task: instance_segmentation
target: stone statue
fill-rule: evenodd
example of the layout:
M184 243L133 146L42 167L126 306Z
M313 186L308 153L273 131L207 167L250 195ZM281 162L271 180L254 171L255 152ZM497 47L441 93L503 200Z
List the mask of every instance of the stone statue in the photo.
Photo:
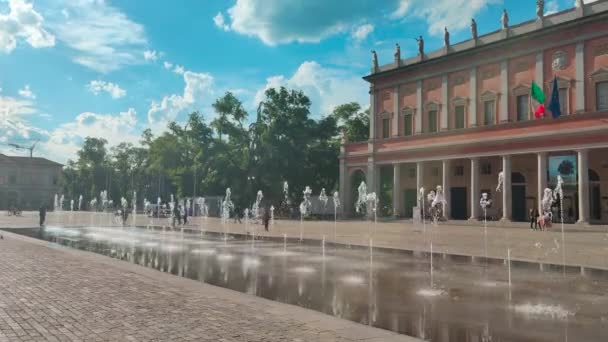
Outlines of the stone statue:
M471 21L471 32L473 40L477 40L478 36L477 28L477 24L474 18Z
M583 8L584 3L583 0L577 0L576 3L576 7L579 8Z
M447 31L447 27L444 27L444 45L447 49L450 45L450 35L448 29Z
M395 49L394 58L395 64L399 65L400 64L401 56L400 46L397 42Z
M508 29L509 23L508 24L509 19L508 14L506 10L507 9L503 9L503 13L501 18L502 28L503 30Z
M420 34L419 38L416 38L416 39L418 43L418 52L421 57L424 56L424 41L422 36Z
M542 19L544 15L544 0L537 0L536 3L536 14L538 19Z
M378 70L378 62L377 55L375 50L373 50L371 51L372 55L373 69L374 71Z

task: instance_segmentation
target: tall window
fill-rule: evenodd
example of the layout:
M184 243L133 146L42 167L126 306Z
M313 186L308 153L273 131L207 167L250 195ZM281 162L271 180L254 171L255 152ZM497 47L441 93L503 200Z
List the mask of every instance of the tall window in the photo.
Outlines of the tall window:
M404 134L405 136L409 136L413 134L413 116L411 110L406 110L408 111L404 111Z
M482 175L491 175L492 173L492 166L491 164L486 162L481 164L480 171Z
M389 138L389 120L388 118L384 118L383 120L382 118L382 137L385 139Z
M559 97L561 114L565 115L569 114L568 105L568 88L559 88L558 93L559 93Z
M495 116L495 103L494 99L489 101L485 101L484 104L484 125L490 125L494 124L495 120L494 118Z
M608 110L608 81L604 81L606 82L600 82L596 83L596 106L598 111L601 111Z
M528 120L529 116L529 95L521 95L516 97L517 107L517 121L523 121Z
M454 175L457 176L464 176L464 166L460 165L458 165L454 167Z
M428 112L428 132L431 133L437 132L437 110L432 110Z
M465 109L464 105L459 105L455 107L455 117L454 128L457 129L461 129L465 127Z

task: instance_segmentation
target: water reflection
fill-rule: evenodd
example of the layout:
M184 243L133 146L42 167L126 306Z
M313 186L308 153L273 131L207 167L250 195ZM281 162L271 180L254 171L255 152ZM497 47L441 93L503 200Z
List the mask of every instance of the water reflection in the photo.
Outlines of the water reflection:
M568 339L583 341L603 341L608 334L608 300L605 296L608 280L596 275L567 274L565 278L561 272L542 272L535 269L518 267L512 269L513 285L509 293L506 266L497 264L482 265L465 261L434 258L433 283L430 287L429 256L414 256L403 253L390 253L374 250L372 255L368 249L328 248L324 259L320 244L285 244L281 241L257 241L252 249L250 240L229 239L178 232L139 229L101 228L66 229L59 227L50 227L45 229L20 229L11 231L68 246L110 256L162 271L274 300L297 305L358 322L434 341L564 341Z

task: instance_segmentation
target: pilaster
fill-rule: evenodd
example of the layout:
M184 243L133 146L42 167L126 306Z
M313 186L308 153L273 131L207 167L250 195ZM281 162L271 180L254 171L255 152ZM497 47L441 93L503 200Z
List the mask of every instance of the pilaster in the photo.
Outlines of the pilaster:
M448 102L448 78L447 74L442 76L441 94L442 102L441 111L440 130L443 131L448 130L448 107L449 109Z

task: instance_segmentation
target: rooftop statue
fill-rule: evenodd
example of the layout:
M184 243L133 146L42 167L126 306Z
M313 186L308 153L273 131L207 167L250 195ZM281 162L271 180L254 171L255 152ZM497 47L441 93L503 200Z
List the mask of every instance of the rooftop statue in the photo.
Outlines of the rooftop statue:
M444 44L447 49L450 45L450 34L446 26L444 29Z
M538 19L542 19L544 15L544 0L537 0L536 3L536 14Z
M472 38L475 40L477 40L478 36L477 28L477 24L475 20L476 19L471 19L471 30Z
M501 18L502 28L503 29L507 29L509 25L509 19L508 14L506 10L507 9L503 9L503 13Z
M378 69L378 62L377 55L375 50L373 50L371 51L372 55L372 59L373 67L374 71Z
M401 55L400 46L397 42L395 49L394 58L396 64L399 64L401 59Z
M424 41L422 36L420 34L419 38L414 38L417 40L418 44L418 52L420 56L424 56Z

